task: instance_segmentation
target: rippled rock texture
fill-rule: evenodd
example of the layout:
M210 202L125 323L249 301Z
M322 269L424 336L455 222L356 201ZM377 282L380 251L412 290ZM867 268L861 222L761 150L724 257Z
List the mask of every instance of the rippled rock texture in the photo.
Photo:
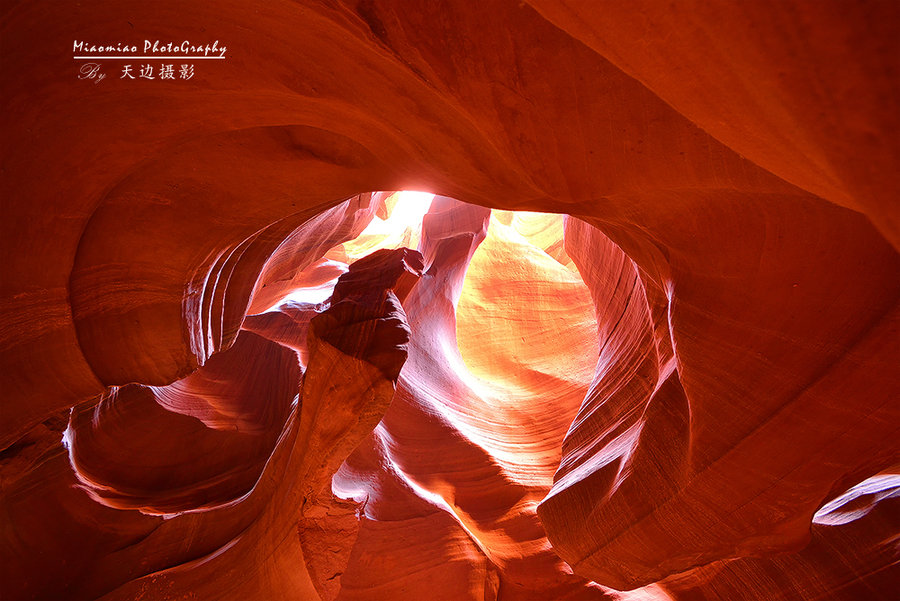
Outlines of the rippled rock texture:
M2 277L0 295L0 599L588 600L895 599L900 595L900 307L900 185L900 3L884 1L633 2L397 0L192 3L48 0L2 7ZM69 50L74 39L106 42L203 38L228 45L226 61L197 61L195 78L178 82L121 80L114 65L101 83L79 80ZM377 190L426 190L437 193L423 219L391 234L382 228L401 213L401 196Z

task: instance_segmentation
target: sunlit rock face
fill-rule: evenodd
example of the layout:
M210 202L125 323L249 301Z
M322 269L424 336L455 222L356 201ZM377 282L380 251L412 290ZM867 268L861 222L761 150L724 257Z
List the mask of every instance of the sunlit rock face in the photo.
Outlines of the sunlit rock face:
M0 599L588 600L895 599L900 595L897 540L900 491L900 271L898 215L900 4L887 2L626 3L413 1L216 3L68 2L14 4L2 9L2 225L0 485ZM206 62L190 82L79 81L68 52L73 40L191 39L203 34L228 44L227 60Z

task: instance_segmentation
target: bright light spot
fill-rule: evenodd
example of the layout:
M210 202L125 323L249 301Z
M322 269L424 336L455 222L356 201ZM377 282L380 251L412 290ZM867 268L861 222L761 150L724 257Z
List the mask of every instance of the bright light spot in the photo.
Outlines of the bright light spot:
M394 249L403 247L417 249L421 233L423 217L429 210L436 194L419 191L400 191L396 192L378 192L376 198L383 206L378 207L376 215L364 230L355 239L336 246L329 250L321 261L309 267L294 280L302 286L295 289L266 311L272 311L289 301L300 303L319 304L331 296L338 277L347 270L349 264L380 249ZM383 220L379 215L386 216Z
M420 228L423 217L429 209L435 195L427 192L407 191L401 191L392 195L385 200L386 207L389 215L385 221L376 216L363 232L361 236L382 234L388 236L402 232L407 229Z
M436 194L426 192L412 191L401 191L396 195L398 199L391 216L409 224L420 222L429 209Z
M343 249L351 262L380 249L405 247L415 249L418 245L423 217L428 212L435 195L427 192L411 191L402 191L389 195L384 201L388 216L386 220L376 216L358 238L343 245Z

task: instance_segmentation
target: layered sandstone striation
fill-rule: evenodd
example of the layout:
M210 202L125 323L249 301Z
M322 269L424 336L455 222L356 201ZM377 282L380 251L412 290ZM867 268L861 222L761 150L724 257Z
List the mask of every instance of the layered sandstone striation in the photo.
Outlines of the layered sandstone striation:
M157 3L63 1L9 4L0 9L2 268L0 283L0 598L11 599L587 600L892 599L900 594L897 552L900 443L900 265L898 227L900 11L896 2L641 2L596 4L563 0L481 2L407 0ZM202 34L228 45L225 61L197 61L195 78L179 82L120 79L112 61L102 82L78 80L71 40L198 39ZM425 190L436 194L421 222L388 231L404 207L398 195L378 190Z

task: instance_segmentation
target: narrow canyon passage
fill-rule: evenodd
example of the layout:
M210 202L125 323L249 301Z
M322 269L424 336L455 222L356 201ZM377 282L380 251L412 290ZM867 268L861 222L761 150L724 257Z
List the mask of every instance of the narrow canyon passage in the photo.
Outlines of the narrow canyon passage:
M880 1L638 2L366 0L178 3L11 1L0 10L2 233L0 237L0 599L403 601L572 601L893 600L900 597L900 258L898 254L900 3Z

